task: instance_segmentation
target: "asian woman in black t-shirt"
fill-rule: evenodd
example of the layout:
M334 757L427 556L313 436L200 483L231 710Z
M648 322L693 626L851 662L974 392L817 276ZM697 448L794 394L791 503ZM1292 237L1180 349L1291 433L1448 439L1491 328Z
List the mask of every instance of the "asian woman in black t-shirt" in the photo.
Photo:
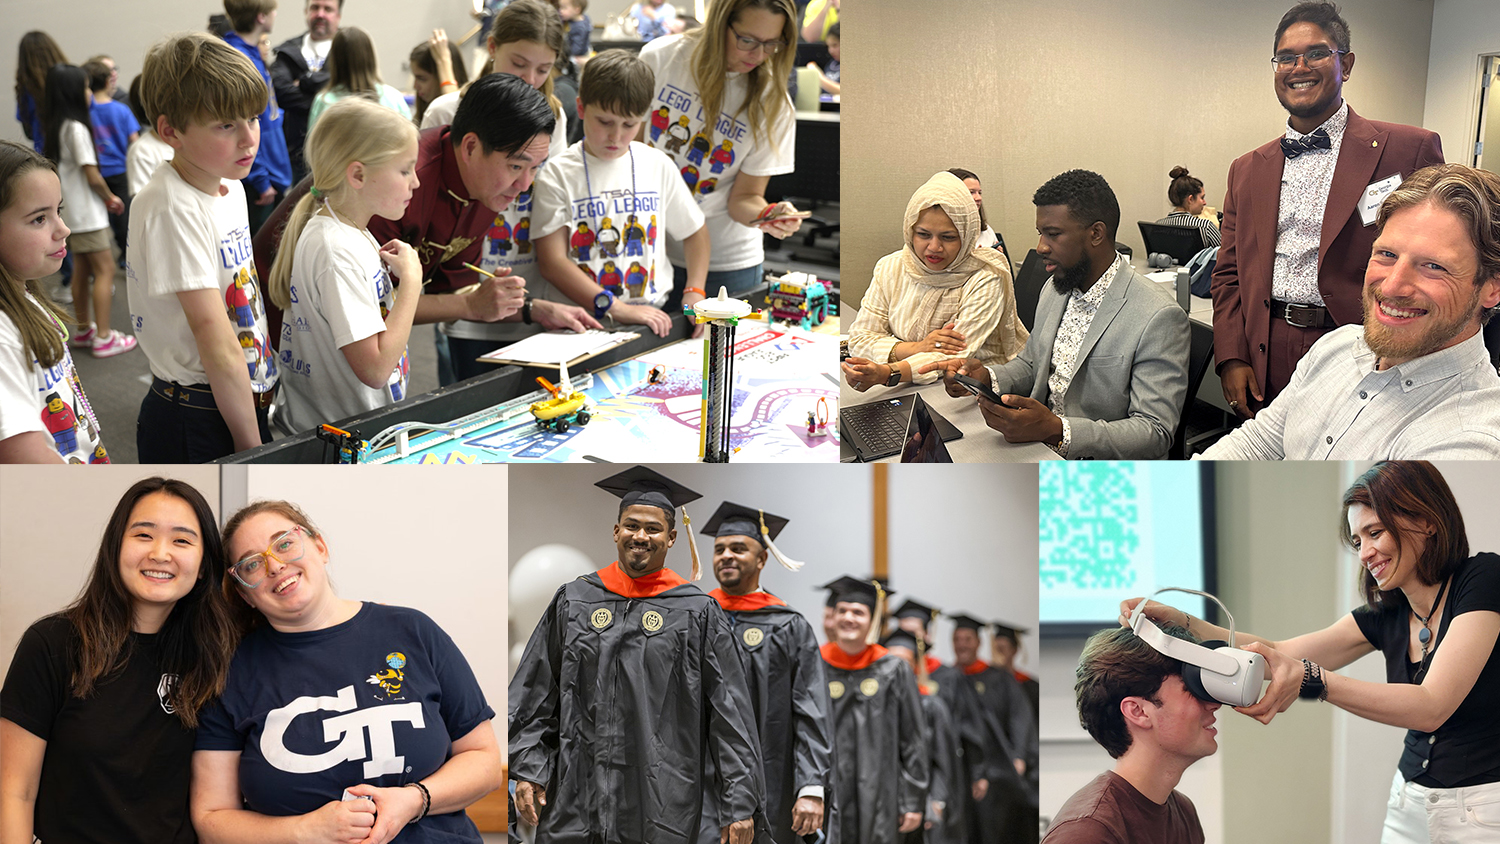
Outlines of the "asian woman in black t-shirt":
M35 622L23 635L0 693L0 839L30 842L35 837L50 844L95 841L148 844L190 844L196 840L188 811L190 761L200 710L222 690L235 643L222 595L202 564L222 556L215 517L201 493L184 482L156 477L137 482L120 499L105 529L91 575L80 597L69 608Z
M1494 646L1500 635L1500 556L1486 552L1470 556L1462 514L1443 476L1427 461L1389 461L1376 464L1353 483L1344 494L1340 539L1359 555L1361 589L1366 603L1324 629L1275 643L1237 630L1239 646L1266 656L1270 686L1257 704L1237 710L1267 724L1299 698L1324 700L1365 719L1408 729L1381 840L1386 844L1429 841L1429 830L1444 830L1431 839L1447 842L1493 840L1500 829L1500 718L1500 654ZM1150 618L1182 624L1203 639L1226 639L1227 631L1170 607L1152 603L1145 610ZM1377 649L1386 657L1387 681L1382 684L1357 680L1331 672ZM1122 619L1127 621L1137 598L1122 603Z

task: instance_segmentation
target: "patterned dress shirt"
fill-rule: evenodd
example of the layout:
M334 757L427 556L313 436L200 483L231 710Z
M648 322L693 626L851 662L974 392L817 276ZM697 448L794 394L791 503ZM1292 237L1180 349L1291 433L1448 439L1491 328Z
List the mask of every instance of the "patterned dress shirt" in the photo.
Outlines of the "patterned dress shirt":
M1124 257L1116 252L1115 259L1098 280L1086 292L1071 291L1051 353L1052 373L1048 378L1049 396L1049 409L1062 420L1063 431L1062 440L1055 448L1059 456L1066 457L1071 441L1070 426L1064 413L1066 393L1076 369L1078 353L1092 323L1095 314L1111 283L1124 263Z
M1320 306L1324 304L1318 285L1318 262L1323 218L1337 159L1347 124L1349 108L1346 101L1321 127L1330 136L1331 150L1312 149L1284 162L1279 202L1276 251L1273 267L1272 297L1280 301ZM1307 136L1288 126L1285 137L1291 140L1299 140Z

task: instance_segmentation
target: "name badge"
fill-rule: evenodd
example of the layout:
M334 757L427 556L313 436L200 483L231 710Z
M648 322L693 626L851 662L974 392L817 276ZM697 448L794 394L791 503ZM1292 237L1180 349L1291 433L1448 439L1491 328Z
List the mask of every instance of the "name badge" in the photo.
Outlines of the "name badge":
M1403 182L1402 175L1398 173L1385 179L1370 184L1363 190L1359 203L1359 211L1364 226L1369 226L1375 223L1381 203Z

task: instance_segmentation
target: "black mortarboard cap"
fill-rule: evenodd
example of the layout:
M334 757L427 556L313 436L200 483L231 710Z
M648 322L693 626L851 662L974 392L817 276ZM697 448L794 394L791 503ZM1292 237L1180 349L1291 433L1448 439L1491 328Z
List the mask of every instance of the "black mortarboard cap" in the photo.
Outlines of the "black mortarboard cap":
M914 599L908 599L893 613L897 619L908 618L917 618L922 620L925 630L938 610Z
M835 579L819 586L818 588L829 592L826 603L827 607L832 607L838 602L840 593L860 582L855 578L845 575Z
M622 500L621 506L644 505L653 506L669 512L701 497L698 493L644 466L636 466L625 471L599 481L594 484Z
M988 626L987 622L981 621L965 614L949 614L949 618L953 620L957 628L966 629L972 629L977 633L984 628Z
M774 540L790 521L786 518L731 502L724 501L704 525L700 532L705 535L717 537L735 535L748 536L760 540L762 536L760 529L762 514L769 537Z
M1023 627L1014 627L1001 622L994 622L992 626L995 636L1008 639L1019 644L1019 635L1029 632L1029 628Z
M915 654L918 650L917 641L913 635L907 631L898 629L890 634L884 641L884 646L888 648L895 647L901 647L909 649Z
M866 580L846 576L836 579L820 588L831 590L831 599L835 604L839 602L855 602L865 604L875 610L877 605L878 593L875 583L870 580ZM885 590L885 597L888 601L891 592Z

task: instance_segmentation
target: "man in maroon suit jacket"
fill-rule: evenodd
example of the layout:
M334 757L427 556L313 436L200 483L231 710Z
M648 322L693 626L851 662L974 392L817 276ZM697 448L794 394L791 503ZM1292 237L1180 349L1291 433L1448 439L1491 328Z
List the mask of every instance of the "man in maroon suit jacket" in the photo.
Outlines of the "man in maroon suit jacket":
M1218 263L1213 279L1215 358L1226 401L1240 416L1252 417L1287 385L1298 361L1318 338L1337 326L1362 322L1361 290L1375 235L1374 221L1380 200L1417 169L1444 162L1438 135L1421 128L1364 119L1347 106L1340 92L1354 65L1348 27L1330 2L1303 2L1288 11L1275 32L1274 91L1289 115L1287 134L1240 157L1230 167Z

